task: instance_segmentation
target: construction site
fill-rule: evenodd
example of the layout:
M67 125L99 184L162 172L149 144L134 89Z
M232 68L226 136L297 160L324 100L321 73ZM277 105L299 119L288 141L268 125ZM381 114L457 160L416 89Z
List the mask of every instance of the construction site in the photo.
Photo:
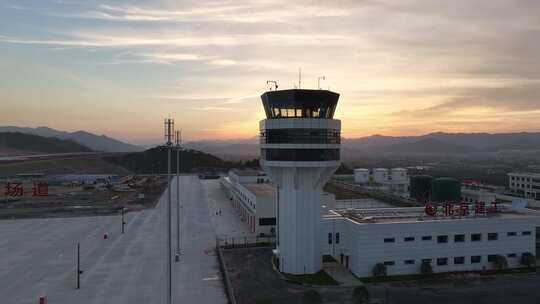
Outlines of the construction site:
M20 174L16 176L0 180L0 219L83 216L117 214L125 207L124 211L134 211L154 207L167 184L167 180L164 176L156 175L128 175L121 178L117 176L104 174L96 175L73 174L63 175L47 175L39 173L32 174Z

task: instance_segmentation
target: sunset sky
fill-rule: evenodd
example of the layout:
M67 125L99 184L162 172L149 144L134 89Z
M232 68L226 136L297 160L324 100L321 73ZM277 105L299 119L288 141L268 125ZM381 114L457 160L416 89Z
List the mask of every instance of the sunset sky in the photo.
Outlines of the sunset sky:
M243 138L257 136L258 121L264 117L259 95L267 89L266 80L276 80L282 89L293 88L298 80L298 69L302 68L302 88L317 88L317 76L327 76L321 87L341 93L336 116L343 124L343 137L357 137L374 134L395 135L416 135L435 131L458 132L493 132L540 131L540 1L498 0L475 1L465 0L439 1L376 0L328 1L151 1L2 0L0 4L0 125L45 126L68 131L83 130L111 136L134 143L152 143L162 140L163 118L171 115L188 140Z

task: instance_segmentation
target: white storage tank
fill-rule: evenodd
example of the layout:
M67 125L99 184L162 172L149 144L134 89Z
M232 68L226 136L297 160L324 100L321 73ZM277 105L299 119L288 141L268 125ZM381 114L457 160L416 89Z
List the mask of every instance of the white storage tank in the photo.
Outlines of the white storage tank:
M391 171L391 178L393 182L406 182L407 180L407 173L406 169L402 168L393 168Z
M384 168L377 168L373 170L373 176L375 183L383 183L388 181L388 169Z
M369 170L364 168L356 168L358 169L354 169L354 177L355 183L360 184L365 184L369 183Z

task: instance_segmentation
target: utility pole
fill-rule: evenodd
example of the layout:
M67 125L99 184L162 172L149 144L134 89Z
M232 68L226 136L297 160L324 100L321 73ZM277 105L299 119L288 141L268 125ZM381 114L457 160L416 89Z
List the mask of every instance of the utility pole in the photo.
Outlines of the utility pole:
M80 244L81 243L77 242L77 285L76 289L80 289L80 276L82 272L80 269Z
M121 212L121 217L122 223L121 232L123 235L125 231L123 230L125 230L124 227L126 223L124 219L125 209L125 207L122 207Z
M177 129L176 134L176 139L177 161L176 178L177 182L176 195L176 204L177 202L176 211L176 215L177 219L176 223L177 241L177 245L175 259L176 263L180 260L181 250L180 223L181 219L181 215L180 211L181 207L180 198L180 155L181 145L180 147L181 141L181 131Z
M168 169L167 177L168 183L167 194L168 198L166 223L167 225L167 269L168 274L167 277L167 304L172 304L172 265L171 222L171 154L173 133L174 125L174 121L170 118L165 120L165 134L167 153L167 171Z

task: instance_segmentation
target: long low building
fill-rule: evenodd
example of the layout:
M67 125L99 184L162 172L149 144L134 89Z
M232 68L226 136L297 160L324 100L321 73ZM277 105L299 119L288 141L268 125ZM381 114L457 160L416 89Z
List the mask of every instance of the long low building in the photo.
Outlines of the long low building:
M509 268L523 267L521 260L523 255L536 255L537 246L536 237L540 224L540 212L529 209L513 209L509 206L499 206L495 211L483 206L484 213L478 213L478 206L470 205L466 209L461 204L455 213L450 214L441 207L422 208L418 207L365 209L335 211L321 219L322 235L322 254L331 255L358 277L369 277L374 275L374 268L379 264L384 265L387 275L399 275L420 274L422 263L429 264L434 273L462 271L474 271L497 268L496 261L504 260ZM459 215L459 210L467 210L467 214Z
M249 226L250 232L262 236L275 235L276 231L276 198L277 196L275 187L271 184L269 179L264 172L253 170L240 170L234 169L229 172L228 176L221 178L220 184L233 206L238 211L241 220Z

